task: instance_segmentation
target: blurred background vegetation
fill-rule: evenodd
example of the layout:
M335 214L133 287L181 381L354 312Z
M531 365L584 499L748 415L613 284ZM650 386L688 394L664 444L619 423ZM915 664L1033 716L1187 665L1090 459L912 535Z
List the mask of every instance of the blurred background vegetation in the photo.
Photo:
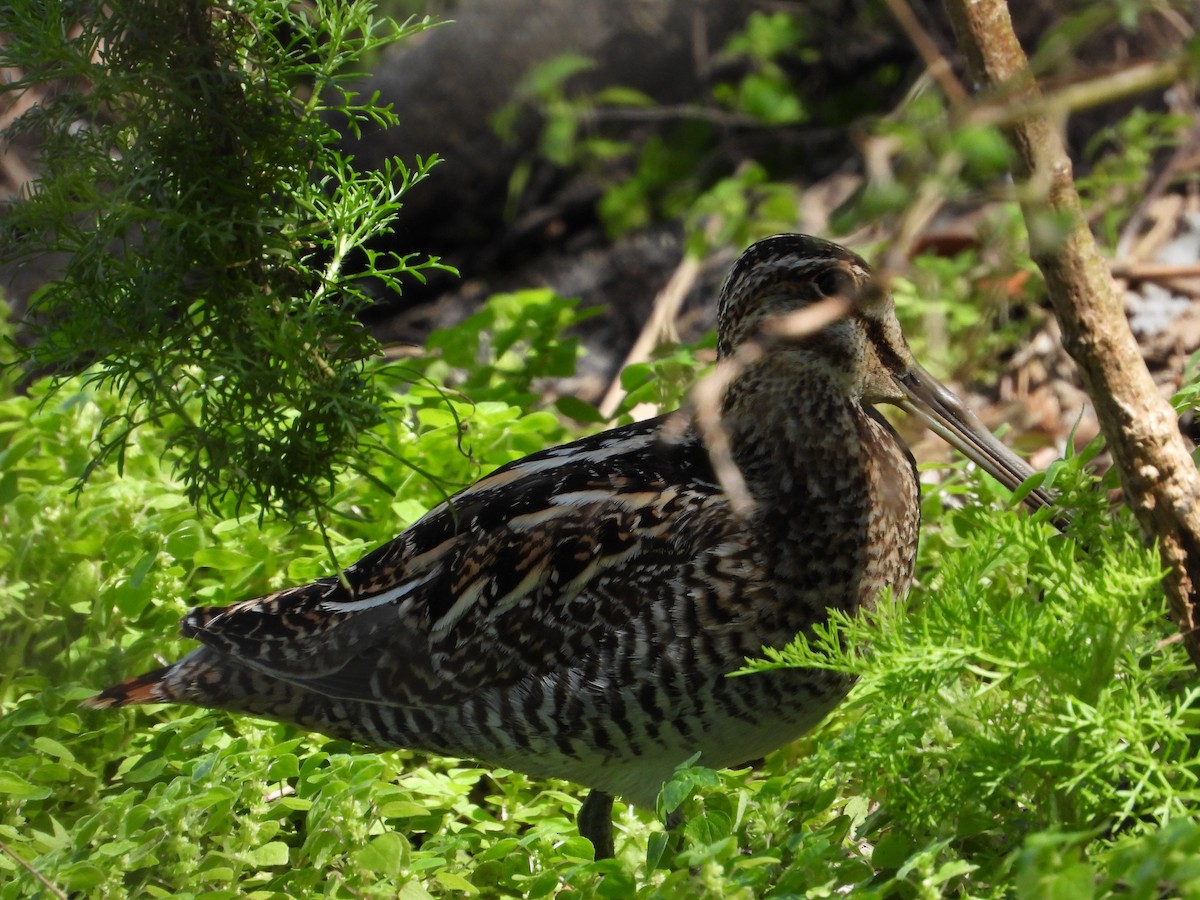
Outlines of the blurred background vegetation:
M1016 205L1004 135L965 114L938 61L962 71L940 6L903 0L518 2L279 3L13 3L0 12L4 284L8 303L0 420L0 896L827 896L1200 896L1200 827L1195 820L1200 732L1195 682L1162 608L1158 564L1115 499L1091 412L1058 343ZM386 539L490 468L586 431L677 405L711 359L715 287L738 251L757 236L800 229L835 238L888 263L898 310L917 355L1053 474L1076 518L1068 536L1010 510L999 491L912 433L927 485L916 587L872 621L841 622L763 663L837 666L860 676L855 693L819 731L750 772L685 771L665 790L659 814L683 804L687 825L672 845L649 810L619 816L618 859L596 863L575 830L576 788L402 751L374 756L325 738L219 713L162 708L110 717L76 707L94 689L184 650L175 622L193 602L224 603L318 576ZM1131 325L1164 392L1176 394L1183 429L1194 429L1200 247L1194 83L1178 82L1131 94L1115 88L1062 115L1091 222L1125 288ZM1109 82L1140 62L1195 57L1199 12L1191 2L1015 3L1014 19L1048 94Z

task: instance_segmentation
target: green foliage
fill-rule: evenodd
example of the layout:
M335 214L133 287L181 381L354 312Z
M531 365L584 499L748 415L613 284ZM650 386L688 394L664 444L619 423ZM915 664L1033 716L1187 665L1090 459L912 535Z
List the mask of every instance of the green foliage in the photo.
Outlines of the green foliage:
M346 512L325 531L290 529L276 519L199 517L163 459L171 435L153 427L138 430L127 448L124 475L98 469L87 492L72 499L68 486L89 463L91 435L119 401L84 378L68 382L50 399L39 384L30 397L5 396L0 408L0 712L0 841L22 860L33 861L62 890L96 896L361 895L422 896L474 890L465 879L523 894L544 873L530 862L535 855L575 867L590 850L566 816L575 800L512 775L468 799L483 772L447 761L354 753L349 746L273 725L181 709L112 716L80 712L77 703L97 687L186 650L176 635L178 616L193 602L222 603L318 576L327 571L326 538L348 562L443 499L436 485L458 486L563 436L555 417L511 405L501 398L467 404L410 370L410 388L371 435L372 453L359 476L341 478L333 504ZM466 364L473 385L503 384L517 348L560 347L559 356L573 359L574 344L559 337L558 328L575 317L571 304L531 292L497 299L481 316L438 338L444 348L483 347ZM35 884L11 855L0 854L0 897L24 896ZM566 365L561 358L552 365L530 359L528 380ZM512 821L527 824L529 833L509 840ZM494 333L513 336L504 348L486 342Z
M974 122L951 121L944 98L930 88L916 92L896 111L869 124L876 155L869 177L858 197L838 210L831 223L835 231L844 234L882 217L894 217L935 196L940 201L975 200L1004 192L1003 182L1015 157L999 128Z
M919 584L907 604L886 598L872 616L855 619L834 615L828 625L747 667L749 672L781 666L821 667L852 673L861 679L834 728L799 767L816 779L855 786L878 807L854 826L855 840L870 842L886 865L876 864L872 885L920 890L930 866L954 868L954 889L976 897L1002 893L1009 879L1042 886L1029 896L1043 896L1101 877L1109 860L1127 858L1131 847L1158 840L1159 828L1190 826L1186 840L1197 839L1188 817L1200 796L1198 698L1185 657L1165 640L1172 634L1158 586L1161 574L1155 553L1142 545L1128 516L1111 519L1079 457L1057 467L1055 483L1077 507L1070 535L1060 536L1040 519L995 513L990 488L973 487L962 509L946 510L935 492L925 509L939 523L935 538L925 542L918 569Z
M459 388L473 399L503 397L520 406L531 405L536 398L532 392L538 379L561 378L574 374L579 348L578 338L565 336L566 330L597 314L597 309L577 311L578 301L558 297L549 289L532 289L516 293L492 296L480 311L467 318L461 325L433 333L427 342L428 349L435 352L441 365L430 367L426 374ZM447 372L445 366L458 370L464 377L457 378Z
M685 405L690 387L715 358L715 336L711 335L707 339L694 346L669 344L659 346L649 361L628 365L620 375L622 389L626 392L618 409L618 414L622 421L630 421L628 414L638 405L649 404L663 410L673 410Z
M729 177L720 180L696 198L687 211L685 221L688 237L688 252L700 258L716 247L728 246L743 247L764 235L793 231L800 216L800 195L795 186L771 180L763 166L748 162Z
M511 100L492 121L498 135L512 140L530 107L542 118L535 155L559 167L602 174L607 182L596 208L610 235L618 235L663 219L687 218L694 245L704 244L702 219L731 215L718 242L737 243L747 234L761 235L795 221L795 187L772 183L764 166L751 162L731 173L728 165L715 165L712 156L720 136L718 126L734 124L749 128L799 124L808 118L804 100L778 60L795 55L810 62L817 51L807 45L802 15L779 12L768 15L756 12L720 53L721 63L748 70L735 81L720 82L686 107L655 111L653 101L641 92L621 86L609 86L590 94L568 89L571 77L592 67L590 59L568 53L543 62L526 74ZM517 201L532 171L532 158L520 163L510 183L510 199ZM666 123L647 136L638 133L638 123L651 116Z
M4 256L8 261L65 253L65 271L32 299L30 325L36 340L21 353L28 368L65 377L87 369L87 381L121 396L99 424L95 462L74 474L84 479L105 461L124 462L137 428L154 422L170 429L170 454L190 500L214 505L229 497L236 508L277 509L293 517L321 507L364 433L381 420L384 395L366 368L379 347L354 316L377 288L394 291L437 261L363 250L366 240L389 230L405 191L426 176L433 158L408 166L395 159L379 171L361 173L337 147L344 133L396 123L397 115L347 87L364 55L424 27L374 19L369 3L320 2L298 6L279 0L245 0L217 7L204 3L51 4L21 0L3 12L0 63L23 74L3 86L6 92L38 91L43 99L9 129L8 137L31 133L41 144L41 178L27 196L7 210Z
M1155 171L1154 157L1164 149L1178 146L1193 125L1190 117L1175 113L1143 110L1139 108L1112 126L1101 130L1091 138L1085 152L1092 162L1091 170L1077 181L1077 187L1085 205L1103 212L1095 226L1102 240L1114 245L1133 208L1144 198L1151 173Z
M989 373L998 370L1013 348L1022 344L1044 320L1045 315L1036 305L1042 286L1041 275L1028 259L1018 257L1016 249L1026 237L1015 204L1006 204L979 222L979 247L967 247L949 255L929 251L914 257L904 275L892 278L891 285L897 315L919 359L933 372L959 379L988 379Z
M492 125L497 134L506 140L514 140L517 136L521 117L527 104L535 104L545 113L546 121L540 135L538 150L542 156L557 165L567 167L585 162L596 149L593 145L581 146L577 132L582 124L579 106L568 97L565 84L571 77L594 66L591 60L580 55L567 53L553 57L532 67L521 79L510 100L492 119ZM625 101L643 102L633 91L629 91Z
M615 236L646 226L660 219L684 215L704 185L697 175L703 168L704 150L711 139L710 128L705 123L685 120L673 124L664 135L651 135L641 142L628 175L614 180L607 187L597 203L597 211L609 234Z
M1184 369L1181 388L1172 398L1172 402L1177 411L1182 414L1186 411L1194 412L1200 408L1200 352L1196 352L1189 357Z
M713 96L717 101L733 110L770 125L795 124L809 118L803 101L776 59L787 54L799 52L802 58L813 59L818 54L808 45L800 16L781 11L771 13L751 12L742 32L731 39L725 49L725 56L745 58L752 63L751 70L736 83L720 83L714 87Z

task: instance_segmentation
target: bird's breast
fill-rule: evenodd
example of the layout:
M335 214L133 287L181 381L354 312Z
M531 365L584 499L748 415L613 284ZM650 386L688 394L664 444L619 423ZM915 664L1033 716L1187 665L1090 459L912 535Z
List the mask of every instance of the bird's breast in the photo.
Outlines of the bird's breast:
M891 427L875 410L854 404L831 403L803 422L759 416L752 424L753 436L742 435L740 465L758 505L752 523L769 583L776 587L780 631L800 632L825 619L831 607L853 612L872 605L885 587L902 594L908 587L915 555L919 516L918 482L912 456Z

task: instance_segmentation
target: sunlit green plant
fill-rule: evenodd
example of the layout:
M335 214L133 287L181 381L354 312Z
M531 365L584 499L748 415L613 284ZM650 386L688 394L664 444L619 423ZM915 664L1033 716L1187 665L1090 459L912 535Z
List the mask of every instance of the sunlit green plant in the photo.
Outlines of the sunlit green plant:
M396 123L397 113L350 87L364 56L425 26L374 18L370 2L296 4L274 0L242 0L224 5L127 2L86 5L18 0L0 13L0 64L17 74L0 88L8 94L37 90L41 101L11 126L6 137L29 135L40 145L40 175L26 196L5 210L3 256L9 263L63 254L63 272L33 296L20 357L28 371L64 378L86 371L86 381L121 397L98 423L94 464L75 474L84 478L105 462L123 463L138 427L160 422L174 435L168 453L191 501L215 504L230 498L238 508L298 515L321 510L340 470L352 460L362 435L381 420L385 394L366 367L379 348L355 315L380 290L394 292L438 261L366 249L367 240L388 232L407 190L424 178L435 160L390 161L377 171L360 171L338 145L345 134Z
M1110 245L1115 245L1121 229L1132 211L1144 198L1151 173L1155 171L1154 157L1165 149L1178 146L1193 124L1191 118L1179 113L1155 111L1138 108L1115 124L1097 132L1088 142L1085 153L1090 169L1078 179L1077 185L1084 202L1103 212L1096 225L1100 238Z

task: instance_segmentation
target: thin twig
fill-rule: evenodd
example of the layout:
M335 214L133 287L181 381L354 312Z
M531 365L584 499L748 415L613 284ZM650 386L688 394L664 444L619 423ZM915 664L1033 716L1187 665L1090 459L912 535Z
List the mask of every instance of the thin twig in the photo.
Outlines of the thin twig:
M735 515L746 517L753 511L754 503L740 470L733 458L729 436L722 419L722 401L730 384L738 374L761 357L764 346L758 341L747 341L740 346L733 356L719 362L713 372L695 384L691 392L691 400L694 411L694 420L704 443L717 480L725 492Z
M952 106L960 106L968 100L968 94L954 74L948 62L938 47L936 42L918 20L907 0L886 0L887 6L924 62L930 74L938 83Z
M1034 95L1020 92L1014 98L1012 90L1001 90L987 102L972 108L964 114L963 121L974 124L1008 127L1034 116L1056 117L1101 105L1157 88L1165 88L1185 75L1185 64L1182 55L1165 60L1131 65L1116 71Z
M1120 261L1111 263L1110 269L1114 277L1143 281L1167 281L1183 278L1191 278L1200 276L1200 263L1182 264L1142 263L1131 261Z
M885 292L889 290L892 275L906 271L910 260L913 246L945 203L944 185L955 177L962 168L963 160L960 154L948 151L940 158L936 171L922 181L912 201L907 206L890 232L882 258L879 262L874 282L878 290Z
M1097 105L1152 88L1165 86L1178 79L1183 70L1183 61L1178 58L1159 62L1142 64L1067 86L1044 95L1024 93L1019 96L993 96L989 101L952 116L960 122L1006 127L1034 115L1060 116L1073 111ZM949 152L940 159L936 173L924 181L895 228L880 267L883 289L887 287L886 273L904 270L912 243L944 203L941 186L961 169L963 161L959 154ZM884 148L884 157L888 156L891 148ZM890 5L904 0L888 0Z
M760 130L779 129L779 124L745 114L695 105L669 105L652 107L630 106L594 107L581 113L580 120L586 124L596 124L606 122L648 122L701 121L721 127Z
M812 336L834 322L848 315L853 309L853 302L850 297L838 294L829 296L802 309L771 318L764 323L762 330L767 339L779 342L793 342Z
M1138 233L1127 250L1122 252L1120 243L1113 255L1114 260L1123 260L1131 264L1153 261L1152 254L1160 249L1175 236L1188 201L1180 194L1172 192L1158 197L1147 211L1142 223L1138 227ZM1089 215L1089 225L1094 225L1096 220ZM1145 228L1145 220L1150 220L1150 226Z
M48 891L61 900L67 900L67 896L29 863L7 845L4 841L0 840L0 850L7 854L42 884Z

